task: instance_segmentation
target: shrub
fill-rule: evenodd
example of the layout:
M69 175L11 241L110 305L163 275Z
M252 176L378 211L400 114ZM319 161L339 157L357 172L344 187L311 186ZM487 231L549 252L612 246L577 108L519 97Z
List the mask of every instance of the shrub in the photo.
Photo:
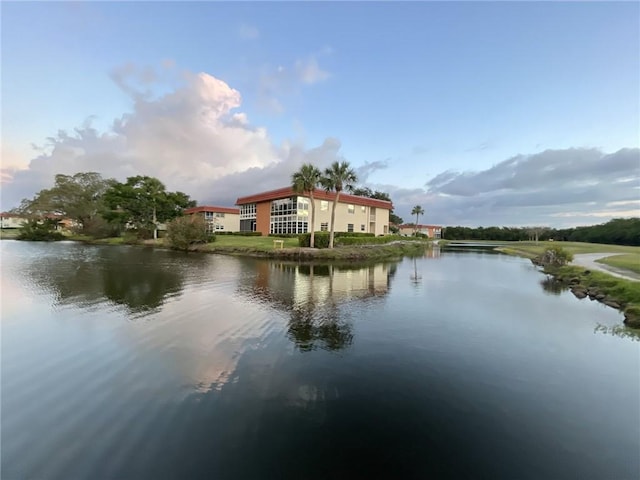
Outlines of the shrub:
M545 252L540 256L534 259L534 263L544 266L560 267L565 265L573 260L573 255L559 246L552 246L554 247L547 248Z
M50 219L45 219L41 221L33 219L24 223L20 230L19 234L17 235L16 239L20 240L35 241L57 241L62 240L65 238L63 234L55 230L57 225L57 221Z
M218 231L214 234L217 235L223 235L244 236L262 236L262 232L246 231L231 232L229 231Z
M167 244L172 249L188 251L191 246L195 244L206 243L211 241L215 241L215 235L209 234L206 230L207 225L204 219L200 216L188 216L178 217L171 221L167 226Z
M340 246L353 245L365 245L384 244L399 240L401 238L398 236L386 235L388 236L370 237L341 237L338 239L336 239L336 244Z
M314 237L314 248L328 248L329 244L329 232L315 232ZM298 242L300 247L310 247L310 233L298 235Z

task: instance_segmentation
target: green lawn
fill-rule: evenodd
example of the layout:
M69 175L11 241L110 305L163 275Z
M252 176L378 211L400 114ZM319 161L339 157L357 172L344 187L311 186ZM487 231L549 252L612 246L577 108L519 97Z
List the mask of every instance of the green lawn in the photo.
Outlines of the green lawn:
M616 255L604 258L597 260L598 263L602 263L617 268L629 270L640 274L640 253L634 253L632 254L626 254Z
M260 250L274 250L274 240L281 240L284 242L283 247L285 248L298 247L298 238L283 238L260 236L246 236L224 235L217 235L214 243L209 244L212 248L221 247L229 247L248 248Z
M523 256L532 257L543 253L546 249L554 246L558 246L573 254L592 253L615 253L640 255L640 247L590 243L576 242L562 242L558 241L548 242L539 241L541 242L505 242L506 246L498 249L507 253L522 254Z

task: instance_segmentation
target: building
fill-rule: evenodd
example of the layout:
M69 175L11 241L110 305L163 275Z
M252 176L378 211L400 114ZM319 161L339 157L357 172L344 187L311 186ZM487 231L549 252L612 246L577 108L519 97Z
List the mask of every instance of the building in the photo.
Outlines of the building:
M290 187L283 188L238 198L236 203L240 208L240 231L259 231L262 235L275 234L297 234L310 232L310 197L297 193ZM339 232L353 232L372 233L377 236L389 233L389 214L392 208L392 202L341 193L337 204L334 231ZM315 211L315 220L314 231L330 231L331 213L336 193L317 189L314 191Z
M427 235L430 238L437 239L442 238L442 227L434 225L426 225L418 224L417 226L413 224L404 224L399 226L399 233L406 236L411 235L415 232Z
M207 232L212 233L223 231L236 232L240 230L240 209L236 208L213 206L200 206L196 207L190 208L184 210L184 213L188 215L201 215L205 220L207 224Z
M27 220L26 218L16 214L8 213L4 212L0 214L0 229L11 229L18 228L22 227L23 222Z

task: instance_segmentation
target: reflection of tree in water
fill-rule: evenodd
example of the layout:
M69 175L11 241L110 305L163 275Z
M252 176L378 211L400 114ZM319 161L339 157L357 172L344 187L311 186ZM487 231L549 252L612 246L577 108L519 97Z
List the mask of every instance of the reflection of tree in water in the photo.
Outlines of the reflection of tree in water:
M352 325L345 321L340 320L338 310L335 304L317 308L314 303L310 302L304 305L297 305L292 309L287 335L301 351L310 351L319 348L330 350L339 350L351 345L353 338Z
M545 292L555 295L560 295L563 291L567 290L567 287L553 277L552 276L548 276L539 282Z
M640 330L627 327L623 325L605 326L607 325L598 324L594 329L594 333L606 334L622 338L629 338L630 340L640 342Z
M72 246L60 256L47 256L29 264L27 270L30 277L37 285L53 293L58 304L88 307L102 303L106 299L116 304L125 306L130 313L143 313L158 309L168 296L177 294L182 291L184 280L183 266L186 262L190 267L198 262L176 252L161 252L150 249L130 247L84 247Z

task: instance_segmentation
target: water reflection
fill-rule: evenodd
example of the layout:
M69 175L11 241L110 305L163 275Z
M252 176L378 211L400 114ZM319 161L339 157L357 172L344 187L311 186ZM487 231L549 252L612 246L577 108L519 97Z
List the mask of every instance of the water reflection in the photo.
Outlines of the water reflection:
M640 330L634 329L629 328L624 325L612 325L614 326L599 324L594 328L594 333L598 333L623 338L627 338L633 341L640 342Z
M555 277L547 276L539 282L542 288L546 293L554 295L559 295L568 289L563 283L558 281Z
M398 264L392 263L379 264L363 267L338 267L330 265L304 265L270 262L264 261L256 265L257 273L250 282L242 282L239 287L242 292L254 299L259 299L289 313L287 335L300 351L309 351L319 348L327 350L339 350L349 346L353 342L352 323L340 305L355 299L363 300L386 295L389 289L390 280L395 273Z
M74 305L88 308L99 305L106 300L113 304L124 307L129 314L147 314L158 310L168 297L176 296L181 293L184 283L184 267L196 268L200 262L183 254L175 252L155 252L151 249L131 247L88 247L73 244L31 260L25 266L25 272L32 283L54 295L56 305Z

